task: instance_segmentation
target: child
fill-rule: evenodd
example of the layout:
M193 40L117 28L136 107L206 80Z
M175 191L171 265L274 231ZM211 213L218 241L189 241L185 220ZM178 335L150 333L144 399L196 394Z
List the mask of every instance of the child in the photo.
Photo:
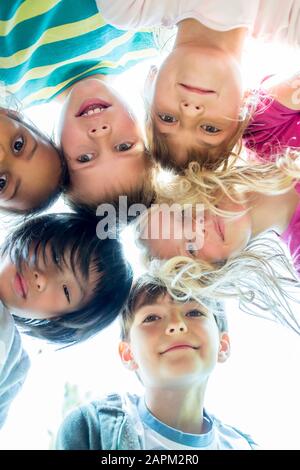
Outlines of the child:
M119 347L119 354L124 365L131 370L136 372L145 389L144 397L111 395L101 401L93 402L74 411L65 419L58 434L57 449L122 450L196 450L254 449L254 443L250 437L231 427L223 424L204 409L204 398L208 380L217 362L226 362L230 352L230 345L225 315L221 303L213 302L208 309L191 298L186 302L174 301L167 292L167 288L156 279L148 275L139 279L132 288L128 301L122 312L121 323L121 341Z
M119 28L130 29L153 26L177 26L177 33L173 49L157 73L150 92L150 108L148 122L149 144L154 157L164 166L180 170L188 165L189 161L196 160L205 167L215 166L229 156L233 147L243 133L243 92L240 74L240 65L244 42L249 31L253 37L263 37L269 41L277 39L295 45L300 45L300 27L299 2L295 0L284 2L275 0L231 0L226 2L226 7L222 0L205 1L193 0L177 0L166 2L147 0L123 1L97 0L107 21Z
M288 305L287 300L290 296L288 286L299 286L299 281L296 272L276 240L255 237L268 231L274 231L288 246L299 275L299 209L300 205L299 184L295 184L295 178L299 179L299 167L289 154L285 159L279 159L277 164L259 164L230 168L226 171L203 172L197 164L193 164L184 176L176 176L166 188L161 187L158 191L158 202L166 204L156 205L138 222L139 238L147 252L149 258L169 259L175 257L161 269L168 278L171 286L178 289L183 279L189 279L190 284L204 296L238 295L253 310L253 304L258 304L272 313L274 318L289 325L299 333L300 323ZM194 229L189 233L183 229L184 225ZM188 214L186 204L190 204L192 211ZM177 205L176 210L172 209L174 201Z
M18 112L8 108L0 107L0 211L31 214L45 209L55 201L61 193L63 184L66 180L66 171L63 159L53 142L39 131Z
M69 183L65 188L65 192L74 209L77 205L85 204L96 208L101 202L115 204L118 200L119 195L125 194L128 198L128 206L135 203L139 202L149 206L153 196L150 173L152 165L149 155L146 151L141 130L128 107L112 88L97 78L87 78L74 85L67 96L62 112L58 133L64 155L67 161L70 179Z
M67 214L50 214L29 220L10 235L3 246L0 267L0 296L2 308L0 320L0 354L0 397L0 423L4 419L9 403L17 391L26 374L28 360L21 348L20 339L12 319L28 334L45 340L64 345L71 345L87 339L106 327L114 320L127 297L131 286L132 270L124 258L120 241L112 239L100 240L96 235L96 227L95 218L82 214Z
M17 323L23 326L28 333L55 342L70 344L84 340L101 330L113 321L128 295L132 279L132 270L124 257L121 243L116 239L100 240L96 235L96 218L86 214L65 213L67 214L48 214L28 221L10 235L2 249L2 258L0 274L0 287L1 300L12 312ZM119 297L114 297L117 288Z
M92 203L117 196L123 192L143 192L145 176L150 165L148 156L145 151L141 133L131 113L112 89L102 82L110 75L116 76L141 60L157 54L153 34L149 32L133 33L120 31L105 23L94 0L78 0L75 8L73 0L51 0L37 4L36 0L10 0L1 6L0 19L1 28L0 39L0 77L8 92L13 94L26 106L47 102L54 99L67 99L67 108L61 121L62 148L70 170L70 186L63 180L73 199ZM40 205L47 197L34 173L31 179L31 166L35 165L35 171L42 172L44 161L47 165L45 172L49 178L49 183L44 181L44 187L49 186L49 190L58 187L59 161L53 150L51 159L44 148L44 153L33 160L29 171L11 174L13 181L27 177L28 183L26 191L22 191L23 210L27 211ZM19 149L28 135L18 136L21 132L17 129L15 138L20 138L16 145ZM18 205L9 201L8 210L18 210ZM96 91L93 86L96 80L85 80L94 76L100 84ZM91 173L89 159L98 159ZM68 111L73 112L74 103L77 107L71 121ZM72 101L77 92L82 101ZM106 137L98 139L105 126ZM74 92L69 100L68 96L74 84ZM76 88L83 79L82 87ZM35 197L32 202L31 192ZM78 193L74 189L77 185Z

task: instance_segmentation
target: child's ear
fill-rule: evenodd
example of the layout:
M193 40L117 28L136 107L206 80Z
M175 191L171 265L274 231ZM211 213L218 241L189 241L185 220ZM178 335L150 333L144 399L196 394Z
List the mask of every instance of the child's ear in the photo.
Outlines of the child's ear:
M157 75L158 71L157 67L154 65L152 65L149 70L144 84L144 93L145 97L150 99L150 97L152 94L152 87L155 79Z
M122 341L119 345L119 354L121 359L124 366L130 370L134 370L138 369L138 366L134 360L131 350L130 345L128 342Z
M226 361L230 355L230 341L228 333L224 332L220 334L220 339L218 357L218 362L222 363Z

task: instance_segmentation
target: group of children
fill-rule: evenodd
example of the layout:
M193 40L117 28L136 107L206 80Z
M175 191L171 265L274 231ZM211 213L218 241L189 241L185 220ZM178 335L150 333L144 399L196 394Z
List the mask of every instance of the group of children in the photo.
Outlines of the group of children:
M232 0L228 2L191 0L129 1L83 0L75 4L70 0L49 0L42 2L11 0L0 6L0 79L4 87L0 110L0 207L3 212L31 216L9 236L2 247L0 269L0 425L4 420L9 406L25 378L30 361L23 350L16 324L27 333L52 342L70 345L86 339L108 325L120 314L122 335L119 351L123 363L137 374L145 388L145 398L114 395L76 411L67 418L58 435L58 449L255 449L254 441L239 431L223 424L204 410L204 397L208 378L216 363L225 361L229 354L230 344L223 307L217 298L235 293L251 305L264 296L263 310L271 310L276 318L299 332L300 322L293 312L285 310L284 301L272 301L278 292L284 298L286 285L298 285L297 273L278 245L271 254L268 242L252 242L253 237L273 229L290 248L297 269L299 207L297 149L300 145L300 75L276 84L266 79L258 90L244 91L240 70L243 51L248 35L300 45L299 3L295 0L284 2L277 0ZM127 195L130 204L168 203L163 209L152 208L140 217L161 230L164 224L163 212L174 203L203 205L200 247L176 234L183 218L172 214L169 237L141 240L149 258L172 259L161 263L155 277L143 277L132 285L133 273L124 256L119 239L99 239L96 235L97 217L94 209L102 203L116 204L120 195ZM177 31L173 49L158 70L152 69L145 102L147 143L134 114L109 82L112 76L119 74L143 59L157 55L156 30L175 26ZM46 136L23 116L18 101L26 107L55 99L63 102L54 140ZM62 193L72 209L71 213L41 215ZM169 186L158 185L155 178L160 167L173 170ZM246 162L240 158L236 149L241 140L252 153ZM194 208L189 222L197 230L196 213ZM288 269L288 276L279 273L281 268ZM271 266L279 262L279 271Z

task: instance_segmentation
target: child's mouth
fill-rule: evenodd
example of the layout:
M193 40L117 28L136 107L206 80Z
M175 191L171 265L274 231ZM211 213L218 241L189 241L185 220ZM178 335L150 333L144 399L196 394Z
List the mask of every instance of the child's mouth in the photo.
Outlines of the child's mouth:
M109 107L111 107L111 104L103 100L95 99L90 99L85 101L84 101L80 107L75 117L88 116L99 114Z
M14 289L17 294L18 295L24 299L26 299L28 291L28 286L26 280L18 273L16 273L16 275L14 279L13 284Z
M188 91L199 94L210 94L217 93L213 90L202 88L194 87L186 84L180 83L179 85Z

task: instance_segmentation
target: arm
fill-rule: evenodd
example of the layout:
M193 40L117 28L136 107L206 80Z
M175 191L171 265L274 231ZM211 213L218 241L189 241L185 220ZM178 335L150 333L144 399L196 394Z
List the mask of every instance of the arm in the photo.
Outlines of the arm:
M0 346L2 354L2 359L4 356L4 362L0 363L0 428L4 423L11 403L19 391L26 377L30 364L29 359L26 353L22 348L20 336L15 326L12 331L13 335L12 341L8 341L12 338L5 337L5 328L0 330Z
M300 71L288 79L282 81L278 83L275 83L267 87L267 89L274 98L280 103L290 109L295 110L300 110Z

